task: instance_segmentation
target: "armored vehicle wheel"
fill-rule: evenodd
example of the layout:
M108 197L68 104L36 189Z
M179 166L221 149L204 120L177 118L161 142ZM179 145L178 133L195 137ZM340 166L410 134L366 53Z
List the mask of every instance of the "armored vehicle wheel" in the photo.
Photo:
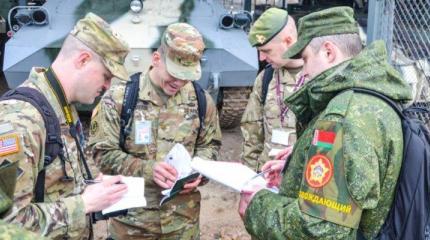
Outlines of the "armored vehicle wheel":
M219 107L220 121L221 128L226 129L234 128L239 125L243 113L246 107L248 101L249 95L253 89L250 87L231 87L227 88L222 88L222 100L218 107Z

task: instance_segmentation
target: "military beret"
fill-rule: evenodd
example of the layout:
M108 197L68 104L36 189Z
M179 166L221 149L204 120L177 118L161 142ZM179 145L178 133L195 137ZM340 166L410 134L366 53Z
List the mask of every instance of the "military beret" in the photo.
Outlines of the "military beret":
M103 60L103 62L107 69L116 77L126 80L128 79L128 74L123 64L129 51L128 45L110 26L110 25L101 18L93 13L88 13L85 17L79 20L74 27L74 29L69 33L74 36L99 55Z
M293 58L299 58L299 55L304 48L308 45L313 38L324 36L353 33L359 33L359 29L353 15L353 9L349 7L334 7L309 14L301 18L298 23L298 41L288 49L283 56L284 59Z
M270 8L263 13L254 23L250 30L248 35L248 39L250 43L253 47L257 47L265 45L267 43L281 31L288 22L288 12L285 10L277 8Z

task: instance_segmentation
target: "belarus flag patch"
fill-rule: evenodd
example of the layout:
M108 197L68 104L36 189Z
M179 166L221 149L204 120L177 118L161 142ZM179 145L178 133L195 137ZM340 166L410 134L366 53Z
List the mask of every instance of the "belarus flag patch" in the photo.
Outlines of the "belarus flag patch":
M318 147L324 148L329 150L332 149L334 141L336 137L336 133L331 131L317 130L315 130L314 135L312 142L312 145L314 145Z

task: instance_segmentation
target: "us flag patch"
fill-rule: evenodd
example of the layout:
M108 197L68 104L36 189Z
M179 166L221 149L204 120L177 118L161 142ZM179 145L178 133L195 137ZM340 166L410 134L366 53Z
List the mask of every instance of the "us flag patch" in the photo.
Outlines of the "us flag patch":
M0 156L3 156L19 152L20 148L19 147L19 142L18 135L16 134L10 134L6 135L0 136Z

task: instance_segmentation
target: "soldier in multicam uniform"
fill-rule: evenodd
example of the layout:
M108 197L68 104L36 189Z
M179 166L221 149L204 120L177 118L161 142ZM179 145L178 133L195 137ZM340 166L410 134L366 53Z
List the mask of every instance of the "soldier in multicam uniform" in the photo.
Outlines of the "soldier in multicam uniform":
M54 110L61 127L61 135L64 146L65 171L58 156L46 169L45 181L44 202L35 203L35 184L39 171L43 168L45 152L46 127L39 111L31 104L25 101L17 100L5 100L0 102L0 139L2 143L0 149L0 164L9 162L17 164L18 173L13 206L2 218L8 222L14 223L39 234L54 239L84 239L90 237L90 223L87 214L104 209L120 199L127 190L125 184L114 184L120 181L120 175L108 180L99 179L101 183L85 186L83 182L84 173L83 160L78 153L78 148L82 147L79 139L75 141L69 132L70 128L79 129L79 118L76 110L72 103L78 102L88 104L93 103L95 98L110 85L111 77L128 78L126 71L122 65L125 57L128 52L128 46L114 33L106 22L90 12L86 17L78 21L73 30L67 37L59 53L49 69L35 67L31 71L29 77L20 87L26 87L35 89L44 95Z
M290 48L283 57L291 58L300 54L304 61L303 73L309 75L310 80L298 91L285 100L288 106L295 112L298 122L307 128L297 129L298 139L284 171L279 194L275 194L269 191L252 188L242 194L239 210L243 217L247 231L257 239L357 239L357 234L369 239L376 237L390 209L402 161L403 149L403 139L400 119L395 111L381 99L365 94L353 92L351 87L359 87L373 90L383 94L400 103L411 99L411 91L407 84L395 70L388 63L384 44L378 41L363 50L359 38L357 24L353 16L353 10L348 7L336 7L313 13L300 19L298 29L299 34L297 43Z
M126 153L119 147L120 117L124 96L125 84L121 83L106 93L93 116L90 134L90 141L96 161L102 172L106 173L132 175L145 178L145 196L147 200L147 206L143 208L130 209L127 216L111 219L109 230L113 239L199 239L199 228L200 194L195 188L200 184L201 178L185 185L185 190L171 200L159 206L162 190L172 187L177 175L176 170L162 160L176 143L182 143L191 155L209 159L216 160L221 143L221 133L216 108L210 96L205 92L207 106L203 128L199 130L198 106L195 91L191 81L198 80L201 76L200 59L204 49L204 43L201 35L195 28L185 23L176 23L168 26L161 39L161 46L152 54L152 64L147 72L141 74L139 96L137 104L130 125L132 130L125 143ZM141 138L135 137L145 135Z
M282 100L290 95L299 88L304 82L304 78L301 77L301 68L303 64L303 60L291 59L283 59L282 54L293 44L297 41L297 32L294 20L285 10L276 8L270 8L263 13L253 25L249 33L248 37L250 44L258 49L260 60L266 60L275 70L267 90L267 95L264 100L262 94L263 77L267 68L260 73L257 77L245 111L241 121L241 129L244 140L243 145L242 159L245 164L257 171L266 162L277 155L277 153L272 153L293 145L296 139L295 128L295 118L293 112L288 109Z

